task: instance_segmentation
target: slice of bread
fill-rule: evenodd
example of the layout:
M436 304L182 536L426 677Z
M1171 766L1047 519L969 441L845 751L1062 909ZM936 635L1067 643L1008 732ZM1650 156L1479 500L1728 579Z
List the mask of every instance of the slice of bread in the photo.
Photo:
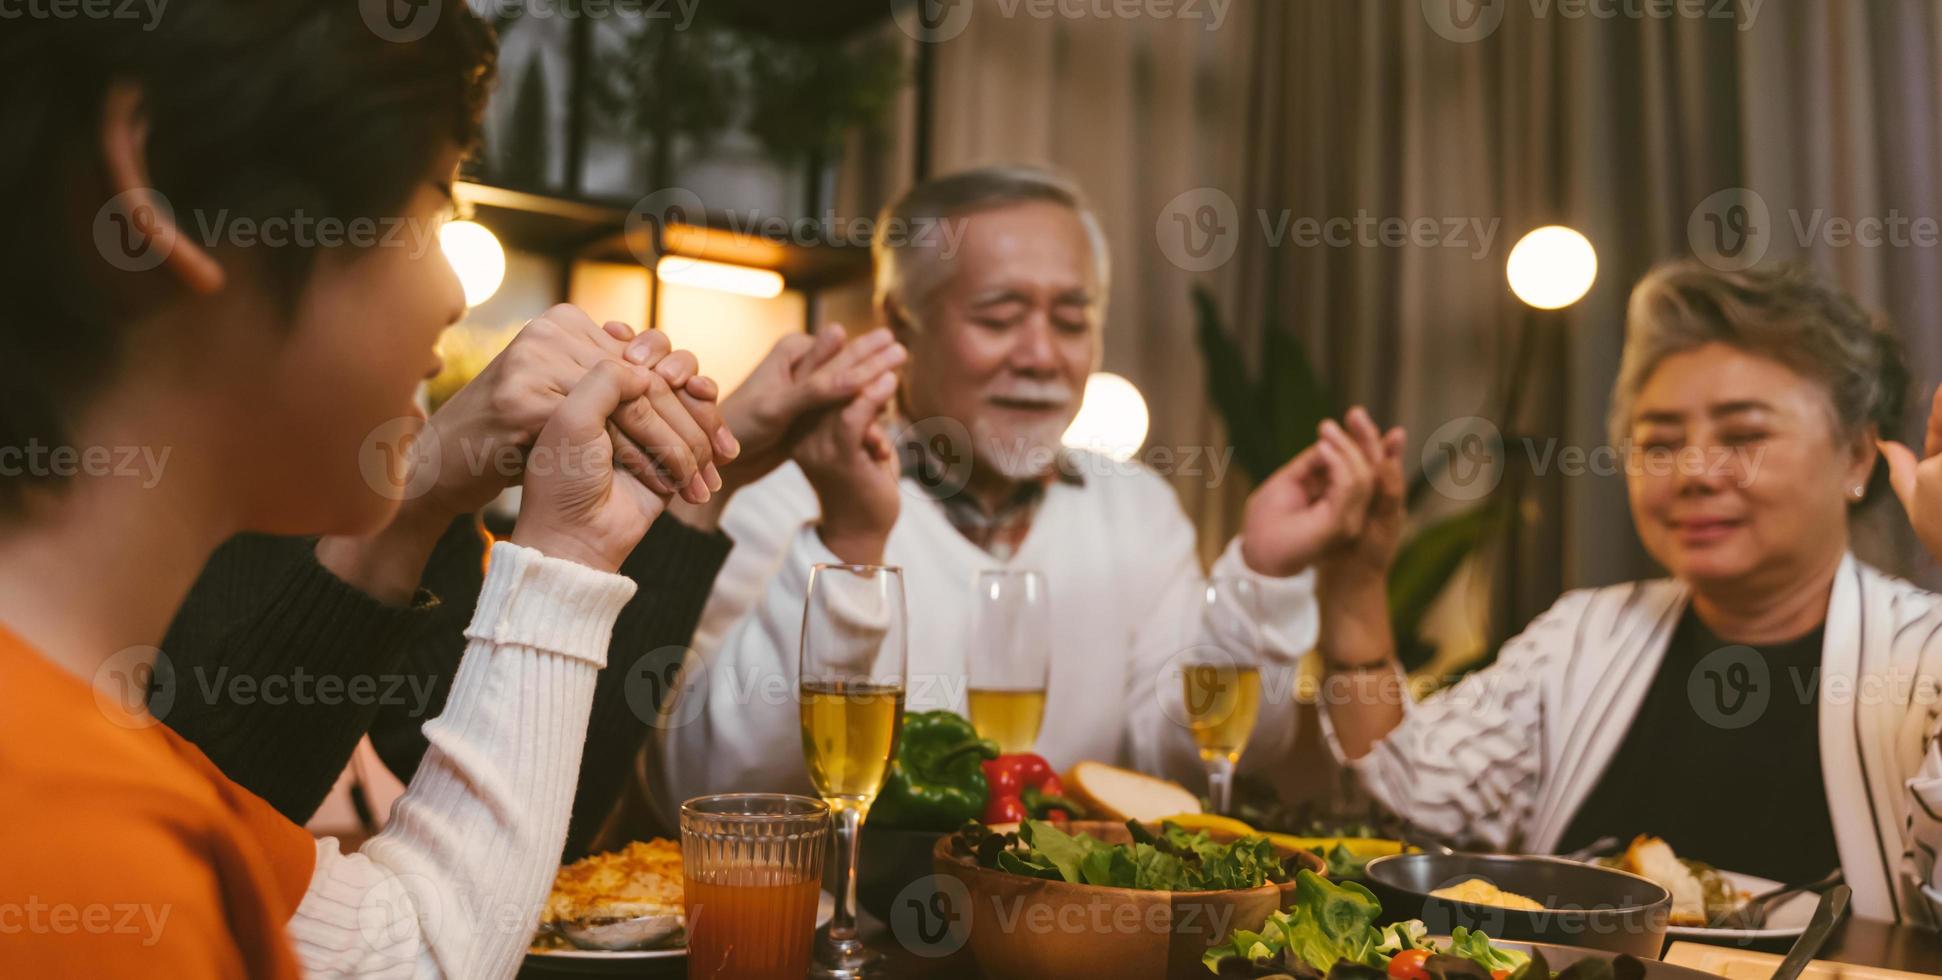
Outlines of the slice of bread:
M1076 764L1063 776L1063 785L1067 795L1086 808L1088 819L1123 821L1129 819L1152 822L1183 813L1200 813L1202 808L1196 796L1178 784L1130 770L1089 761Z
M1696 876L1679 860L1671 847L1663 839L1641 835L1634 840L1625 853L1621 864L1624 869L1651 879L1664 887L1672 894L1673 902L1670 919L1673 924L1703 926L1707 920L1704 887Z

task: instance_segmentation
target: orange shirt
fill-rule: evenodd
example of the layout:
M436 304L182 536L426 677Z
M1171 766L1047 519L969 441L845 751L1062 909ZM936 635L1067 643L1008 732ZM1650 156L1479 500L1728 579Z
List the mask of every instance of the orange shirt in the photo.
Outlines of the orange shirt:
M195 747L147 716L134 716L0 627L0 977L296 978L301 974L283 930L308 887L315 857L313 837L225 776Z

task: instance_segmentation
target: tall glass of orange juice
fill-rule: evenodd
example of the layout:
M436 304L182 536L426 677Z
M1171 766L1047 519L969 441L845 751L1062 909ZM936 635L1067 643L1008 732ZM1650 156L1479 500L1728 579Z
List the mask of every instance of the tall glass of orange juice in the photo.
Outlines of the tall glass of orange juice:
M680 815L689 980L801 980L809 969L825 851L829 842L829 807L818 799L782 794L728 794L692 799L683 804Z

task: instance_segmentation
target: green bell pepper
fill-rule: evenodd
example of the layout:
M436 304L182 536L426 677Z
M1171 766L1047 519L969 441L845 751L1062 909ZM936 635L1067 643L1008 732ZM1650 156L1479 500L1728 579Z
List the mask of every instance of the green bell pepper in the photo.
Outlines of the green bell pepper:
M950 832L982 814L988 795L988 783L982 769L983 761L999 755L996 743L979 737L971 722L948 710L906 713L885 783L870 811L870 825L915 830Z

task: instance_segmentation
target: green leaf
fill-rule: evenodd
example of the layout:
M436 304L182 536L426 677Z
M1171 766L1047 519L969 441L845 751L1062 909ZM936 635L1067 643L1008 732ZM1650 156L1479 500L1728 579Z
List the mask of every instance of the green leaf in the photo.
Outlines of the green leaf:
M1013 851L1000 851L996 859L997 870L1019 875L1050 880L1064 880L1061 870L1051 864L1034 861Z
M1049 822L1028 820L1021 827L1021 836L1044 861L1057 868L1064 880L1073 883L1085 883L1081 865L1089 850L1081 840L1065 833Z
M1529 961L1529 956L1521 952L1495 947L1483 932L1456 925L1452 930L1452 939L1448 950L1448 954L1471 960L1489 971L1503 970L1515 972Z
M1389 575L1388 588L1392 631L1400 648L1409 646L1419 638L1424 617L1460 567L1493 532L1505 506L1492 502L1452 516L1421 529L1400 548ZM1405 656L1404 667L1412 669L1422 665Z
M1198 323L1197 336L1206 367L1209 394L1224 423L1238 463L1250 478L1258 482L1292 456L1280 456L1268 405L1261 399L1243 353L1222 323L1212 293L1198 284L1191 293Z
M1295 338L1270 323L1263 331L1263 369L1260 381L1264 398L1270 406L1277 456L1282 461L1292 458L1317 440L1317 428L1323 420L1342 414L1334 399L1318 376L1303 345Z

